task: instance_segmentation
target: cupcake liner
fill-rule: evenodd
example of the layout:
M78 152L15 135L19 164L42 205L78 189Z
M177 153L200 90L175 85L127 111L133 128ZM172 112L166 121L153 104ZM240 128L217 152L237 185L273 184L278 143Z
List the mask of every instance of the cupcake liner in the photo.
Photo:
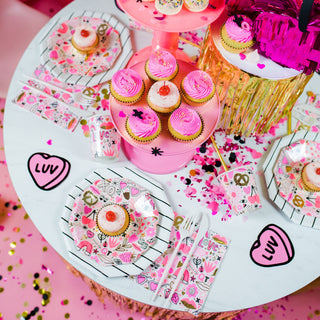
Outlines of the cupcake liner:
M214 96L216 91L215 85L214 84L214 89L212 94L205 98L201 99L201 101L194 100L194 99L187 94L183 88L183 82L181 82L180 88L181 88L180 92L184 100L189 104L196 107L204 104L211 100Z
M163 115L170 114L175 110L180 107L181 103L182 103L181 92L179 89L180 97L180 99L178 105L173 108L172 110L165 112L160 111L155 109L151 104L149 101L148 97L147 99L147 103L150 108L156 112L161 114Z

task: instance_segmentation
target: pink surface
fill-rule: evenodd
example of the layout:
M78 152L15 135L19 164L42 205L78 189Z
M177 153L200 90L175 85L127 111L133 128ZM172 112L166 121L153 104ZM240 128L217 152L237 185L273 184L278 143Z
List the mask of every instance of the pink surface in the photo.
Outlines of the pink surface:
M34 309L35 315L30 319L45 320L67 319L110 320L149 320L150 318L137 313L131 313L110 303L102 304L91 290L79 279L70 274L60 257L43 238L28 217L18 199L13 187L7 170L4 153L2 132L3 124L4 100L0 100L0 235L0 320L25 319L24 315L31 313ZM233 320L305 320L318 319L320 315L319 307L320 287L301 294L288 296L271 303L248 309ZM26 1L46 13L56 13L60 8L56 0L39 1L31 0ZM37 285L43 290L42 295L37 289Z

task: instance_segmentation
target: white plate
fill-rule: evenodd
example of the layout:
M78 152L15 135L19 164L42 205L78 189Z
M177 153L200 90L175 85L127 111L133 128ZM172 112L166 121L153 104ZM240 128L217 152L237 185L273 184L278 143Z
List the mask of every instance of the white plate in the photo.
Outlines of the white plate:
M62 17L56 20L46 34L40 41L40 59L42 64L58 79L66 83L83 85L87 87L91 86L91 87L107 81L111 79L114 73L120 69L124 68L131 57L133 53L129 31L127 27L122 24L114 17L106 13L86 11L81 12L74 12L68 16ZM60 35L68 37L60 45L64 43L70 47L70 31L64 23L73 23L77 17L88 17L88 23L104 22L116 31L110 34L116 36L116 32L120 38L121 46L121 52L117 57L115 62L106 67L106 70L101 70L104 64L100 62L97 66L101 69L92 73L88 67L94 67L97 60L87 61L83 58L84 56L77 52L69 52L62 49L59 50L60 54L52 55L57 50L53 50L56 45L56 39L58 38L53 35L59 30L61 30ZM81 72L74 67L74 73L68 72L73 68L65 67L68 62L68 56L73 59L75 63L79 62L82 58L83 61L81 62L84 66L84 70L88 70L88 73ZM67 60L63 63L56 63L56 59L60 59L62 54ZM112 37L111 42L116 43L116 39ZM63 30L65 25L67 31ZM102 44L97 47L101 49ZM101 61L101 54L99 54L99 58ZM105 57L102 59L109 59L109 57ZM71 57L73 53L76 57ZM109 61L105 61L107 66ZM76 59L77 55L81 58Z
M60 222L60 226L64 240L70 255L75 262L75 267L79 264L86 268L93 269L108 277L126 276L139 274L162 254L168 248L170 233L173 225L174 215L170 204L163 188L160 184L136 169L132 169L127 167L120 167L118 168L105 168L97 170L81 181L72 189L68 195L63 213ZM140 256L135 262L131 263L116 265L102 265L98 263L93 259L85 255L75 246L73 237L70 231L69 222L75 200L87 188L96 180L107 179L115 178L128 179L143 187L149 191L150 196L154 203L158 211L159 215L158 228L154 244L150 244L149 248L143 253Z
M275 140L271 149L266 159L263 164L264 173L267 187L270 199L274 202L293 223L317 229L320 229L320 218L312 216L305 215L291 205L287 200L283 198L280 194L275 175L273 170L279 157L279 154L282 149L289 146L295 142L302 140L315 141L320 142L320 133L317 133L309 131L302 130Z

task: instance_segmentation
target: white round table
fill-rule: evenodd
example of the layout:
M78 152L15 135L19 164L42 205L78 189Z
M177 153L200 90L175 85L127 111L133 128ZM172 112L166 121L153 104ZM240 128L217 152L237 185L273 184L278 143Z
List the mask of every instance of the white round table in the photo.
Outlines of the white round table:
M55 250L66 260L72 264L60 231L59 222L68 191L77 183L97 168L105 165L91 159L89 139L84 137L80 127L71 133L24 110L12 102L21 87L17 81L23 78L22 74L31 74L39 63L39 39L46 35L57 18L75 11L86 10L105 12L114 15L124 24L129 26L129 18L117 8L113 1L97 0L88 1L84 0L75 0L56 15L39 33L26 50L14 74L8 94L5 110L4 131L6 160L13 183L21 202L37 228ZM300 226L289 221L271 201L268 197L263 175L258 177L258 187L261 193L263 208L242 216L234 216L227 221L221 221L221 215L211 216L211 229L232 240L218 274L210 291L202 312L215 312L237 310L267 303L287 295L310 283L320 275L320 260L317 255L320 245L320 230ZM273 223L287 231L295 250L295 256L289 264L268 268L259 266L251 261L249 252L260 231L267 225ZM68 178L58 187L49 191L44 191L38 188L30 177L27 166L28 158L34 153L39 151L69 159L71 168ZM151 293L126 278L106 278L81 267L80 272L105 287L124 296L147 304L151 302ZM200 206L196 201L185 197L183 192L177 193L179 181L172 179L175 173L166 175L148 174L161 183L166 190L174 210L181 215L190 215L197 210L210 215L210 210ZM151 43L152 35L145 31L131 30L134 51L140 50ZM308 86L315 91L319 83L319 77ZM115 166L131 165L124 159L122 162L111 164ZM161 308L161 299L157 299L154 305ZM261 170L263 160L261 158L259 165ZM51 139L51 144L46 143Z

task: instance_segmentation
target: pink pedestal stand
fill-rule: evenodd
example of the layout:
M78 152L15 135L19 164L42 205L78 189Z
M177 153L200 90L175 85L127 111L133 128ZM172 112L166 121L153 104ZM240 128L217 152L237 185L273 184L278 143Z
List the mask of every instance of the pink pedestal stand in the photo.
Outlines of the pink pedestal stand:
M146 27L153 30L153 38L151 47L144 48L133 55L132 59L129 62L128 66L132 66L142 61L146 61L150 55L150 51L160 48L170 51L176 58L187 62L191 62L190 58L182 51L178 49L179 32L185 32L195 30L210 24L218 18L225 8L225 0L218 0L210 1L210 4L206 10L197 13L189 11L183 7L179 13L175 15L165 15L158 12L155 7L154 2L138 2L130 0L118 0L118 3L122 10L126 12L131 18Z
M168 130L167 125L169 114L159 114L162 125L162 130L160 135L154 140L147 144L143 144L136 141L130 137L125 128L126 117L131 113L134 108L143 107L148 108L146 97L150 87L153 83L146 75L144 69L144 61L131 67L142 76L146 86L146 89L143 98L135 104L129 106L120 104L112 97L110 97L110 110L112 119L118 131L123 139L123 150L128 159L136 166L144 171L157 174L164 174L174 172L185 166L192 158L197 148L208 139L213 132L218 122L220 113L219 100L217 94L208 102L202 106L194 107L199 113L203 120L203 131L199 137L189 142L180 142L172 138ZM183 61L178 60L179 68L179 74L172 80L180 89L180 84L185 75L197 68ZM181 105L187 105L183 101Z

